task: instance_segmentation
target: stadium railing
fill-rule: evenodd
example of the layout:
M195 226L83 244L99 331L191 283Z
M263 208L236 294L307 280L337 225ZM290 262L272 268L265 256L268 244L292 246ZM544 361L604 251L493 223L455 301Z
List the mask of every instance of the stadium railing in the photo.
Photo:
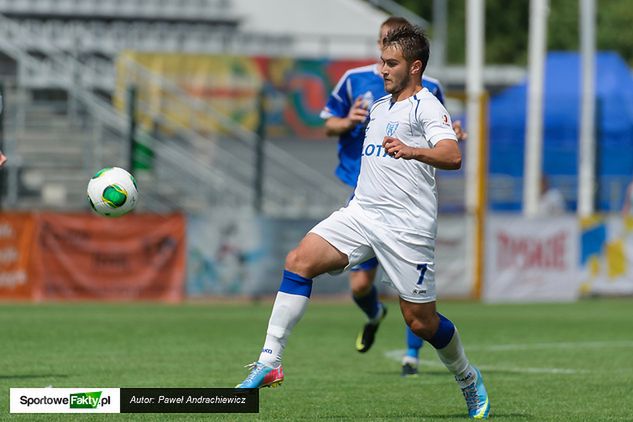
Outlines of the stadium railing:
M138 141L150 143L156 154L156 172L152 175L156 180L148 181L145 193L150 208L161 210L177 208L189 202L187 198L195 198L200 208L217 204L235 203L245 207L253 203L254 188L243 183L245 174L237 178L235 173L228 173L240 167L251 168L252 164L242 162L221 148L215 148L219 155L213 163L204 161L197 149L191 147L205 142L209 145L208 138L195 133L192 128L180 127L179 135L184 136L188 142L178 142L144 133ZM52 40L34 34L19 24L0 15L0 48L19 63L19 77L47 74L49 80L41 82L43 86L56 86L67 90L72 100L82 104L82 108L102 129L98 131L104 135L96 142L110 144L107 148L102 145L95 150L102 151L119 151L112 157L96 157L96 162L102 162L107 158L109 165L125 165L129 160L129 146L125 142L129 122L126 116L93 91L86 81L95 76L95 69L84 64L72 55L56 46ZM270 146L265 149L269 167L276 173L283 172L274 180L266 180L266 198L264 210L273 215L320 215L338 205L344 196L342 188L335 182L290 157L282 150ZM243 146L243 151L254 149L253 141L256 135L241 128L212 110L203 108L204 117L220 120L230 134L229 138L238 139L242 144L232 143L230 147ZM166 80L162 80L161 85L171 91L175 99L187 105L192 110L200 110L200 106L180 92ZM42 45L50 53L45 60L30 54L28 45ZM166 116L155 116L158 122ZM179 194L171 199L169 192ZM159 76L148 78L155 81ZM144 77L152 76L145 72Z

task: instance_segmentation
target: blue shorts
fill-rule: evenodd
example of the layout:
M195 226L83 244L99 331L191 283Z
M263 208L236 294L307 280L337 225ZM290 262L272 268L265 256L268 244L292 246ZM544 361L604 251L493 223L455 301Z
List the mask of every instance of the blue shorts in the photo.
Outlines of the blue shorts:
M373 257L375 258L370 258L370 259L357 265L350 269L350 271L369 271L377 268L379 264L377 258Z

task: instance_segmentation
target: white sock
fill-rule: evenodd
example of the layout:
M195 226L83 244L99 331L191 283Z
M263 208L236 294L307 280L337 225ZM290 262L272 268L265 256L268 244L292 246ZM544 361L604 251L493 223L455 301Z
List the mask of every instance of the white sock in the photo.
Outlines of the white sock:
M419 359L411 356L405 355L402 359L402 365L409 364L417 367L419 363Z
M468 359L465 354L458 331L455 329L454 333L449 343L443 349L436 349L439 357L450 372L454 374L457 381L462 387L469 385L474 380L475 372L469 363Z
M277 294L269 321L265 343L258 360L272 367L277 367L281 364L282 354L287 342L288 337L292 329L301 318L307 308L309 298L305 296L285 293L280 291Z

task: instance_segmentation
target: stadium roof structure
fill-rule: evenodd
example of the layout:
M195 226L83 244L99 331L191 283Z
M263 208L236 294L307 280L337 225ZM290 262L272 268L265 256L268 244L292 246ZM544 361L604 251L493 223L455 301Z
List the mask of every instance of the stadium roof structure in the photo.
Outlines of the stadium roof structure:
M630 69L622 58L614 52L599 52L596 56L596 134L597 138L596 171L598 185L597 210L610 210L618 201L613 200L614 191L609 187L617 180L618 190L624 190L625 181L633 179L633 79ZM581 82L581 58L577 52L550 52L547 57L545 73L543 139L543 172L552 179L567 180L566 186L561 186L569 206L575 209L576 197L580 127ZM489 170L491 178L507 176L515 180L515 196L495 200L495 194L490 195L492 210L517 210L521 208L521 196L524 161L524 149L527 114L526 109L528 80L507 89L490 100L490 150Z

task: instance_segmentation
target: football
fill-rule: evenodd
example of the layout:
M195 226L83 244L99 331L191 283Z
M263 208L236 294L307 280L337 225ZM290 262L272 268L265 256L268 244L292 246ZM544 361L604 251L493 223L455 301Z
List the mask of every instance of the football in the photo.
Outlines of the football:
M110 217L117 217L126 214L134 209L138 198L138 192L136 182L133 176L124 169L116 167L100 169L91 179L88 184L87 191L89 202L93 210L100 215Z

